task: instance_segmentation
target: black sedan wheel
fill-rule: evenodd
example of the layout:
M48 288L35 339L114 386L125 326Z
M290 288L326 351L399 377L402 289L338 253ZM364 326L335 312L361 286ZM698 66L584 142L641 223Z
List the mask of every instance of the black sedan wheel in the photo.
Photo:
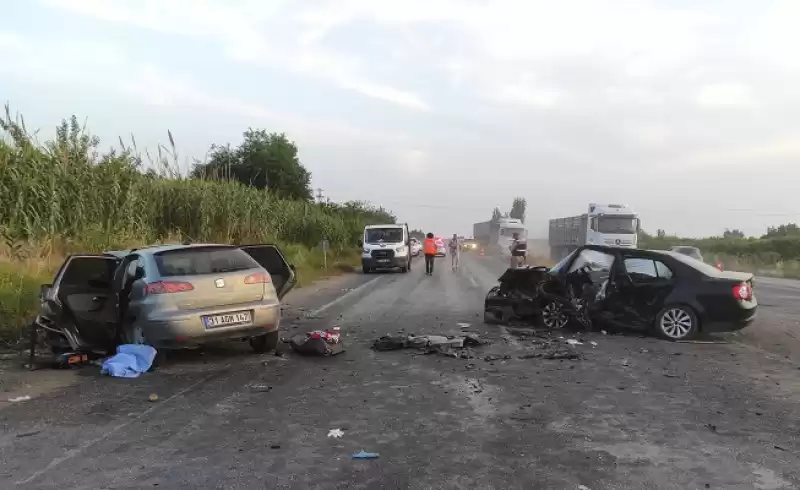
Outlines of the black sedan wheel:
M542 321L545 327L552 329L560 329L565 327L570 319L568 317L564 312L561 304L554 302L549 302L541 310Z
M695 336L699 330L699 323L696 314L690 308L683 306L669 306L660 311L656 318L655 328L658 335L669 340L686 340Z

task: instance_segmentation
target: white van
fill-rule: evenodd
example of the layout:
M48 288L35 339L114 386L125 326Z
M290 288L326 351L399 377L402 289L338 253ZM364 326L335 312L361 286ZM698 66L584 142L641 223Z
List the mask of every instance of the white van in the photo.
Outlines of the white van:
M359 245L362 249L362 269L365 274L372 272L373 270L398 268L404 273L411 270L412 257L409 231L408 226L404 224L392 224L370 225L365 226L363 237L359 241Z

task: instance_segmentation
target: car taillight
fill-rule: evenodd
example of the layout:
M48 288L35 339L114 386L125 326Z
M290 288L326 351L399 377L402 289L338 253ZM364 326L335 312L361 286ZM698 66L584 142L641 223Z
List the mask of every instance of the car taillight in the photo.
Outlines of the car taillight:
M749 284L745 282L736 285L733 289L733 293L734 297L740 300L750 300L752 297L752 290Z
M271 283L271 277L268 273L264 272L259 272L249 275L245 279L245 284L256 284Z
M195 290L192 284L188 282L174 281L161 281L148 284L145 289L145 294L163 294L185 292Z

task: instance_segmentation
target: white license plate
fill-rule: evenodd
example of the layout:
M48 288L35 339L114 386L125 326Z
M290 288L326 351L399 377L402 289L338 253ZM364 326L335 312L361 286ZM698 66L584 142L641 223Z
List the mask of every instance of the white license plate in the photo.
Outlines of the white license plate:
M234 325L244 325L252 323L252 313L249 311L243 311L239 312L234 312L226 314L207 316L202 317L206 328L213 328Z
M388 259L378 259L378 262L381 263L387 263L391 261Z

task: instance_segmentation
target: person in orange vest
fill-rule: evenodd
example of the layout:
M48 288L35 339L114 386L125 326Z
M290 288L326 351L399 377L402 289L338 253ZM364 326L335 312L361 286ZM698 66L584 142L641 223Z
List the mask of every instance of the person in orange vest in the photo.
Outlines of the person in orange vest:
M433 272L434 263L437 247L432 233L428 233L424 241L423 252L424 250L426 269L426 275L432 276Z

